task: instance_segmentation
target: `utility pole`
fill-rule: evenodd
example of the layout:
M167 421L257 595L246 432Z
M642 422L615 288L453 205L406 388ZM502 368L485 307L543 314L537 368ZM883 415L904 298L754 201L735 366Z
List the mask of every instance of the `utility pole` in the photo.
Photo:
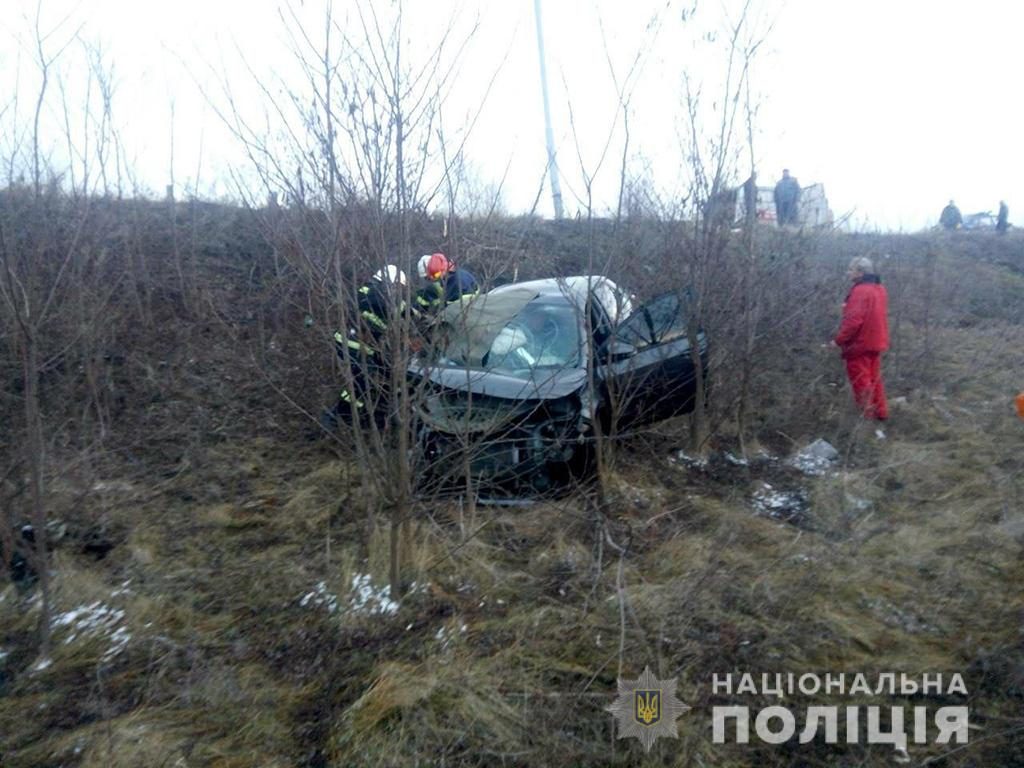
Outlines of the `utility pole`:
M546 67L541 15L541 0L534 0L542 92L544 110L546 139L548 158L548 173L550 180L554 208L555 218L560 220L563 216L562 198L556 160L548 93Z

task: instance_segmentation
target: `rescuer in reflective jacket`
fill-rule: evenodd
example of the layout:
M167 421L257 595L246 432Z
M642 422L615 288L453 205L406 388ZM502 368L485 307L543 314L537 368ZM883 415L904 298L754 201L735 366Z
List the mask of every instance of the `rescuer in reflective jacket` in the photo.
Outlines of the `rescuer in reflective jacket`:
M457 267L440 252L422 256L418 263L418 275L428 283L416 294L416 309L421 312L436 313L443 309L450 303L464 300L477 295L479 291L478 283L474 275L467 270Z
M405 306L400 293L407 281L405 273L394 266L388 266L375 273L369 281L359 288L357 298L358 326L350 328L347 335L337 331L334 336L337 353L343 364L350 365L353 388L344 385L334 410L327 418L328 422L336 422L338 416L352 424L358 414L371 413L380 425L387 412L387 398L383 396L389 385L391 370L387 353L387 334L389 321L400 313Z

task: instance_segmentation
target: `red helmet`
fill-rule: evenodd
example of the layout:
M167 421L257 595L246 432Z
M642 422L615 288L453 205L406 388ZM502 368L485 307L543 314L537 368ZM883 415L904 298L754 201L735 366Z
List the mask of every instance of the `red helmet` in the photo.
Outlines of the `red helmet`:
M454 269L452 263L442 253L435 253L428 256L423 256L420 260L418 266L418 271L421 277L427 278L431 280L437 280Z

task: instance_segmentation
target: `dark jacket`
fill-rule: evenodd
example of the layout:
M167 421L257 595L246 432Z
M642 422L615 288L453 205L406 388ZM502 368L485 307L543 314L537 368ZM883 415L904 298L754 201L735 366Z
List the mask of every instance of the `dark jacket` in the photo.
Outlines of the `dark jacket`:
M954 230L962 225L962 218L960 210L954 205L951 204L944 207L941 213L939 222L941 226L948 230Z
M1004 203L1000 203L998 211L996 229L1000 232L1005 232L1008 227L1008 206Z
M395 307L396 301L400 304L400 300L390 295L388 285L381 281L372 279L358 290L357 309L366 329L374 340L380 340L386 333L391 314Z
M798 202L801 192L801 188L796 178L791 176L779 180L775 187L774 194L774 198L776 205L783 204L790 204L794 205Z
M850 289L843 306L843 314L840 328L834 340L841 349L844 358L854 357L867 353L881 353L889 348L889 337L887 319L887 291L876 274L866 274Z
M394 287L395 295L391 296L391 289L388 284L376 279L372 279L359 288L357 294L357 306L358 318L353 318L353 325L346 335L337 331L334 336L338 356L342 361L346 359L342 347L348 346L350 355L361 357L365 355L367 359L376 364L383 364L380 354L387 344L386 335L389 323L394 312L401 312L404 305L398 293L401 289Z
M479 289L475 276L467 270L462 268L456 268L438 280L430 283L418 292L416 302L418 308L429 311L439 311L450 303L458 301L465 297L476 295Z

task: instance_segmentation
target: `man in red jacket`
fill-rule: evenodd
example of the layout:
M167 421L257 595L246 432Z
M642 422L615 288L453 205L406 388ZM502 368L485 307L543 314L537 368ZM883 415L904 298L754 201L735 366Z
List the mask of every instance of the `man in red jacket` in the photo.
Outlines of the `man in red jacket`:
M844 302L841 326L833 342L842 352L855 401L866 418L883 421L889 417L881 373L881 354L889 348L887 316L887 292L874 270L871 260L864 256L851 261L847 274L853 284Z

